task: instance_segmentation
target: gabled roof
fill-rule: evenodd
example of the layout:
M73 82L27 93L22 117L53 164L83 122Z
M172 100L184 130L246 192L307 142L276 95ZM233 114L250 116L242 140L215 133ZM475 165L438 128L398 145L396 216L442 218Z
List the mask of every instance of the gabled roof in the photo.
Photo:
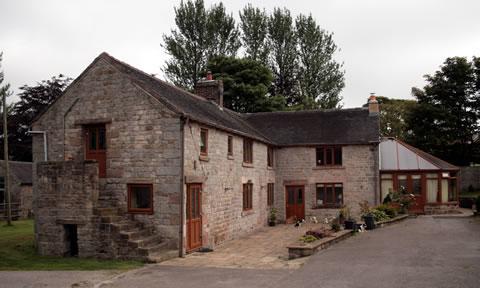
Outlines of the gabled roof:
M380 170L431 170L458 170L459 168L430 154L394 138L383 138L380 144Z
M268 144L277 145L307 145L330 144L366 144L379 142L379 124L378 116L369 116L368 110L364 108L320 111L273 112L246 114L241 114L220 106L215 103L154 77L119 60L104 52L98 56L80 76L71 83L69 87L73 85L80 78L98 61L102 60L106 61L118 71L126 76L148 94L162 102L174 112L191 120L236 134L249 137ZM36 122L43 113L36 117Z
M362 108L354 108L352 109L314 110L302 111L278 112L272 112L245 114L244 117L251 125L255 127L264 135L279 145L284 146L307 145L338 144L354 144L379 143L379 121L378 116L370 116L368 109Z
M16 177L20 182L22 184L32 184L32 164L33 163L29 162L9 161L9 163L10 173ZM4 168L5 162L4 160L0 160L0 166L1 164Z

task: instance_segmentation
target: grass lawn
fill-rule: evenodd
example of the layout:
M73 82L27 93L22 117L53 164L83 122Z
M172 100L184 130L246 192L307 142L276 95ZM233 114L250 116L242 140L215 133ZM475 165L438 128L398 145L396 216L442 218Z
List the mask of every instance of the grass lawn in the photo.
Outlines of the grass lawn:
M120 269L125 270L140 267L143 263L136 261L102 260L78 258L73 257L69 258L44 256L40 256L35 253L34 243L33 220L12 221L13 226L7 226L5 222L0 222L0 270L90 270L113 269Z

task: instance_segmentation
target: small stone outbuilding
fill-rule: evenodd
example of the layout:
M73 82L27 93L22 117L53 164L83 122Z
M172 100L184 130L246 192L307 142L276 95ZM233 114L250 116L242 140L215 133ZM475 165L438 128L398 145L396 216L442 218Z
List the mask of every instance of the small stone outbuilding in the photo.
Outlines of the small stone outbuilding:
M380 201L378 156L379 132L378 102L371 98L368 108L339 109L330 110L240 114L223 107L223 84L210 76L196 84L193 94L160 80L106 54L102 53L33 124L32 129L39 132L33 136L36 249L43 255L76 255L90 257L160 260L205 248L213 249L223 242L240 237L266 225L270 210L276 207L278 222L287 222L315 216L322 217L334 216L346 204L358 216L358 203L365 200L374 205ZM47 133L49 162L44 161L44 144L41 132Z
M30 162L9 161L10 177L11 201L13 219L24 219L32 216L32 163ZM6 217L7 196L5 187L6 183L5 168L5 161L0 159L0 219Z

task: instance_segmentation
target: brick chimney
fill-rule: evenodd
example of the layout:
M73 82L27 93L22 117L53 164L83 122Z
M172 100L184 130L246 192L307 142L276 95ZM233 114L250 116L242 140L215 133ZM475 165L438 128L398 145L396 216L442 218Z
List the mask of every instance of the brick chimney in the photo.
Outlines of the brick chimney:
M215 102L220 106L223 107L223 82L220 80L213 80L213 77L211 71L208 71L205 79L199 80L196 84L194 88L194 93L208 100L211 100Z
M369 115L371 116L375 116L379 114L379 104L376 98L375 93L370 93L370 95L368 99L368 105Z

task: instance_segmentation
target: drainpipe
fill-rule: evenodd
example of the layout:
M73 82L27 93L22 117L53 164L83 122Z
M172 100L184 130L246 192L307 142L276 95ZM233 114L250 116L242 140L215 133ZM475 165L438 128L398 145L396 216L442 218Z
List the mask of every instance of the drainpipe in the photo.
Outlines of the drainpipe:
M180 178L180 191L181 195L180 200L180 214L179 237L179 257L184 257L184 219L185 208L184 201L184 193L185 195L184 186L185 177L184 174L184 126L187 121L188 123L188 119L181 115L180 122L180 143L181 155Z
M48 155L47 132L45 131L32 131L30 130L26 132L30 134L43 134L44 150L44 161L48 161Z

